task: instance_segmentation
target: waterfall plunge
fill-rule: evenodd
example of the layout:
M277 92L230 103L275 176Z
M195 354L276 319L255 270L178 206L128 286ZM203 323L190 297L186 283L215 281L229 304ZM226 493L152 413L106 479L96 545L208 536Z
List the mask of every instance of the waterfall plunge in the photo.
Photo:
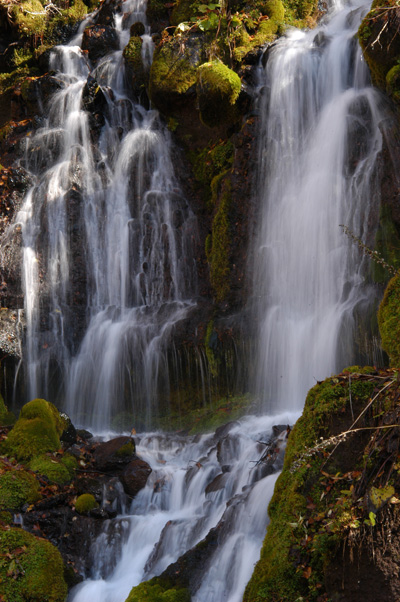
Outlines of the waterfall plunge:
M260 326L256 390L267 411L274 411L301 409L308 389L316 382L354 362L355 311L367 305L372 293L364 284L365 265L358 249L351 244L338 225L344 224L364 239L370 228L371 208L379 206L379 185L377 159L382 147L382 116L379 109L379 94L369 86L369 77L355 36L362 16L368 9L366 2L334 7L327 23L312 32L293 31L270 51L265 74L266 86L261 105L263 123L260 141L258 188L262 208L261 225L256 244L255 290L258 297L258 322Z

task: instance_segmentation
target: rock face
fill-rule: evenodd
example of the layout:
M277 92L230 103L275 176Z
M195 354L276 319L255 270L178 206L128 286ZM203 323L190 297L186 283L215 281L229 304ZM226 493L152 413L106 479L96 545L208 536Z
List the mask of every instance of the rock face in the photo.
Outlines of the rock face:
M379 599L383 590L389 599L395 599L399 596L398 529L399 520L398 501L400 485L397 471L391 470L399 457L399 430L400 410L398 402L399 384L392 371L378 372L373 369L353 367L341 374L318 384L309 392L303 414L295 426L289 438L283 471L277 482L269 508L270 522L259 562L244 595L245 602L273 599L290 602L295 599L353 601ZM350 405L349 387L352 401Z

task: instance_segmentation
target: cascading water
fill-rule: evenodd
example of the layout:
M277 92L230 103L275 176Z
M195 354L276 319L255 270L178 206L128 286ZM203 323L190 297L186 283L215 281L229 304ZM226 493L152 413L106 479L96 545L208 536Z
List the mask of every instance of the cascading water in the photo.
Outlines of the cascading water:
M136 424L149 425L157 403L157 393L161 388L168 399L169 370L165 344L175 324L188 315L196 289L193 259L193 240L196 236L195 219L175 180L170 155L168 136L161 126L156 111L147 111L127 98L121 50L106 56L88 76L90 67L75 39L72 45L56 47L51 56L51 65L60 89L51 100L46 121L28 143L24 165L37 175L38 182L28 195L19 216L24 242L24 281L27 325L26 361L28 376L28 397L67 398L64 406L74 419L98 429L109 425L111 417L125 410L135 415ZM92 83L101 85L102 112L107 116L95 149L88 114L84 109ZM145 19L143 5L132 1L124 4L124 14L117 19L122 47L129 41L129 25L137 18ZM150 36L145 34L143 48L145 62L151 58ZM81 343L81 331L86 331Z
M256 247L255 291L259 298L258 313L261 330L259 346L256 390L267 411L302 408L307 390L316 382L354 362L355 313L372 298L364 283L365 266L358 250L351 244L339 227L342 223L364 240L370 228L371 208L379 206L379 185L377 159L382 148L383 118L379 108L379 94L369 86L369 76L355 36L362 15L369 8L365 2L355 2L342 7L338 4L333 7L328 23L312 32L293 31L269 52L265 78L267 86L260 109L266 116L260 141L260 165L258 187L262 211L261 226Z
M153 468L146 486L134 499L128 515L110 521L109 530L94 545L95 562L91 578L73 590L70 602L124 602L132 586L158 575L180 556L207 536L211 528L218 526L218 545L210 544L211 551L201 567L196 561L197 591L192 597L193 602L240 602L246 584L257 561L267 519L267 500L271 497L285 447L286 431L284 426L280 439L274 443L274 451L280 448L280 452L270 464L256 464L265 449L258 441L267 441L275 422L286 424L296 418L292 413L273 417L250 417L224 428L222 432L198 437L182 437L158 433L141 436L137 451ZM113 535L121 530L126 533L123 544ZM108 546L107 541L116 539L120 545Z

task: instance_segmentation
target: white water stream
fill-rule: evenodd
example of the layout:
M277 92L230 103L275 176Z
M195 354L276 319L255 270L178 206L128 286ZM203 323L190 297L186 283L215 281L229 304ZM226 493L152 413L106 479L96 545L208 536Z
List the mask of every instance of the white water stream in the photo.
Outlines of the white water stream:
M260 110L266 114L260 141L260 163L258 191L262 207L261 226L256 247L255 291L259 298L258 316L261 332L259 345L256 389L267 411L301 408L308 389L316 382L354 362L356 313L365 311L372 294L364 284L365 264L358 248L351 244L339 227L342 223L363 239L371 232L371 208L379 206L379 184L377 159L382 148L382 131L384 118L379 109L380 95L369 85L369 75L355 36L363 14L369 9L369 2L356 0L343 5L335 3L324 24L315 30L307 32L294 31L276 45L269 54L264 80L266 88Z
M293 32L279 42L271 52L263 78L262 126L258 183L259 199L265 206L257 244L259 249L256 276L261 331L257 390L271 416L244 419L219 440L212 435L189 439L154 433L141 435L137 451L154 468L148 482L123 515L110 522L95 546L96 559L91 577L71 593L72 602L124 602L132 586L159 573L203 538L222 518L220 543L206 565L192 602L239 602L259 554L267 520L267 507L277 475L263 475L264 466L250 469L264 449L256 441L268 439L273 424L293 422L301 410L308 387L352 360L355 309L369 294L363 286L362 259L338 228L342 222L361 235L366 234L371 202L377 203L375 162L381 148L380 113L354 36L367 2L334 7L325 23L311 33ZM132 399L132 411L150 425L157 385L168 386L165 345L175 323L189 314L196 287L191 243L196 236L195 220L174 179L168 136L156 114L129 100L124 84L121 50L110 54L90 73L102 87L108 109L97 147L90 143L89 116L81 107L90 67L79 48L79 36L71 45L54 50L51 61L61 87L51 102L46 121L28 143L24 164L38 177L19 215L24 241L24 278L27 326L26 350L29 396L51 397L53 371L57 371L71 416L97 430L108 426L111 417L125 408L123 397ZM116 18L122 47L128 42L128 30L121 27L144 17L144 6L129 0L123 4L131 19ZM85 336L78 344L74 339L74 302L85 308ZM152 59L149 32L144 36L146 60ZM72 206L81 225L70 221ZM78 256L84 261L85 269L73 264ZM74 299L77 291L85 290L83 299ZM48 310L48 325L42 325Z

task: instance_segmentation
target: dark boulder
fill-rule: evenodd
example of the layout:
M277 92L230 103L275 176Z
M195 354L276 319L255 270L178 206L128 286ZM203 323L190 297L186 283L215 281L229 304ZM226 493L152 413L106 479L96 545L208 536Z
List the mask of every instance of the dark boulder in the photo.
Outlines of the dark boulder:
M123 485L125 492L132 497L136 495L139 491L145 487L149 476L152 470L148 463L139 458L134 458L125 468L120 476L120 479Z
M121 436L100 444L95 450L94 455L94 462L97 469L104 472L113 471L118 471L131 462L135 457L135 444L132 438L128 436Z
M91 61L95 63L111 51L119 49L119 39L118 34L114 28L108 25L105 26L101 25L94 25L88 27L84 30L82 42L82 50L86 50Z

